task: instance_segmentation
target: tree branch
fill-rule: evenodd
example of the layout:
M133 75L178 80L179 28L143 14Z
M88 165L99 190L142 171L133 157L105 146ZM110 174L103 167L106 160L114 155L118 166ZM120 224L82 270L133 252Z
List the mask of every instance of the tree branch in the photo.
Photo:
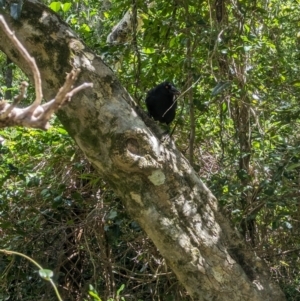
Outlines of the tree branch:
M17 108L16 106L25 98L28 85L28 82L21 82L19 95L15 97L13 102L9 104L4 101L0 102L0 128L10 126L17 126L17 125L26 127L39 128L45 130L49 129L49 121L52 115L65 103L71 100L71 97L80 91L89 87L93 87L93 83L85 83L76 88L72 87L77 78L80 71L80 69L74 69L69 73L67 75L66 80L62 88L58 92L55 98L46 103L41 105L42 98L43 96L41 82L42 84L40 73L34 58L30 56L28 52L8 26L3 16L0 14L0 28L19 52L28 64L33 74L36 96L34 102L29 106L25 108Z

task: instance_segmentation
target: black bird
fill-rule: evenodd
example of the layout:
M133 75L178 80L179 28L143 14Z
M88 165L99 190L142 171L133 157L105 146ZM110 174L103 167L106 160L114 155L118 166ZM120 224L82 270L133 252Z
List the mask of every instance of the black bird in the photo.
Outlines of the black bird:
M149 115L155 119L153 120L157 120L162 123L170 124L174 120L176 112L177 104L176 99L176 95L178 95L181 93L169 82L163 82L149 91L145 100Z

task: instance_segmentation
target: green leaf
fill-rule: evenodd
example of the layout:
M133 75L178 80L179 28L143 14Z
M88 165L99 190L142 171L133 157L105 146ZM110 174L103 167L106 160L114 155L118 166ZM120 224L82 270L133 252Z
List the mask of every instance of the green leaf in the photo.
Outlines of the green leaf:
M97 295L98 294L92 291L89 291L89 295L93 297L95 299L93 300L102 301L102 299Z
M49 7L55 12L57 12L61 9L62 3L60 2L54 2L50 3Z
M300 163L295 163L290 165L285 169L288 171L290 171L295 169L299 167L300 167Z
M44 279L45 280L50 280L53 276L54 275L52 270L46 269L42 269L38 271L40 272L39 273L40 277Z
M257 141L253 141L252 145L253 147L254 148L259 149L260 147L260 143Z
M155 49L153 48L144 48L143 51L144 53L149 54L155 53Z
M111 210L108 215L107 218L112 220L113 219L117 217L117 212L115 210Z
M294 81L293 84L294 87L300 87L300 81Z
M244 29L246 33L249 33L250 31L250 27L246 24L244 24Z
M169 47L172 48L176 43L176 37L175 37L171 38L171 39L169 43Z
M124 290L125 286L123 283L121 286L117 291L117 295L118 297L123 290Z
M82 24L84 25L81 25L80 30L82 32L86 32L86 33L91 31L90 27L86 24Z
M98 301L102 301L103 300L99 297L97 292L94 287L90 284L89 287L89 292L88 292L90 296L92 296L94 300Z
M68 2L63 4L62 3L62 8L63 12L65 12L69 11L72 5L72 3Z

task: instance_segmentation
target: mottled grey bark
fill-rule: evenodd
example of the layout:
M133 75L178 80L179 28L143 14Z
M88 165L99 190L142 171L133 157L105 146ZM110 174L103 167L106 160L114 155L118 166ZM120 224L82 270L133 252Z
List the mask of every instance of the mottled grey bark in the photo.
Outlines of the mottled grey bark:
M43 79L43 91L46 99L51 99L65 80L65 74L71 70L73 66L80 66L82 70L77 84L84 82L93 82L95 88L82 91L72 99L71 103L63 107L59 114L59 118L85 154L111 186L122 198L129 213L138 222L153 241L181 282L195 300L281 301L286 299L277 285L271 282L266 266L255 255L248 251L219 210L216 199L201 181L182 154L178 151L172 142L162 144L139 117L133 107L129 96L110 69L72 33L70 29L50 11L36 0L25 0L20 21L14 21L5 14L6 20L31 55L35 57ZM0 31L0 48L29 75L29 68Z

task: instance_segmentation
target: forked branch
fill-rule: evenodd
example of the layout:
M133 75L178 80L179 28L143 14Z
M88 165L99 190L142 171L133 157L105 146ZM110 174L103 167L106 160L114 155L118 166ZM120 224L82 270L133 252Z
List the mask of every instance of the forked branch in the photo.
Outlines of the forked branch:
M49 129L49 121L52 115L65 103L71 100L71 97L82 90L94 85L91 83L85 83L73 89L73 85L77 78L80 71L80 69L74 69L69 73L67 75L65 83L59 90L55 98L41 105L43 95L42 94L41 77L34 58L30 56L28 52L8 26L2 15L0 15L0 28L16 48L28 64L30 66L34 79L36 97L33 103L29 106L25 108L18 108L16 107L21 100L25 98L28 85L26 82L22 82L19 89L19 95L16 96L11 104L10 104L5 101L0 102L0 128L11 126L20 126L38 128L45 130Z

